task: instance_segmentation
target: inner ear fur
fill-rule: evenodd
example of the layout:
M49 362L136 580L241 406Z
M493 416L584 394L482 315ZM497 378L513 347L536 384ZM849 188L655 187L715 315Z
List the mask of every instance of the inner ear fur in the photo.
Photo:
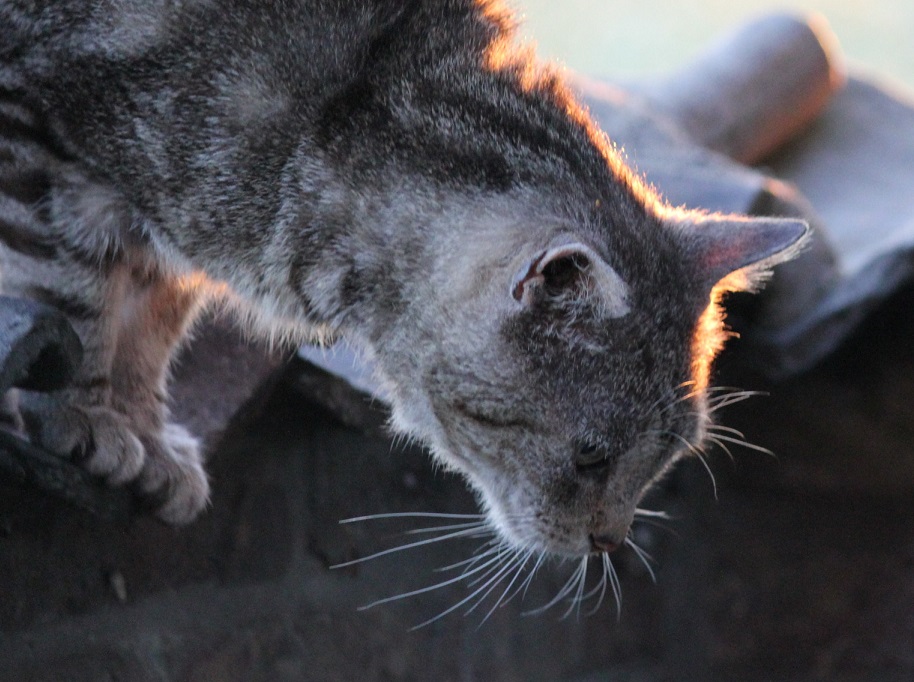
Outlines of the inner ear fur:
M608 317L620 317L628 312L628 288L622 279L602 257L589 247L579 242L570 242L540 252L528 261L512 280L511 296L522 305L532 306L542 299L556 299L571 296L592 296Z

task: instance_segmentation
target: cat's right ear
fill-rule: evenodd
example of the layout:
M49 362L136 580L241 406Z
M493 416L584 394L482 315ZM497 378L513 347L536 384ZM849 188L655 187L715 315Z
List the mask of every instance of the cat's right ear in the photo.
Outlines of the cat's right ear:
M512 281L511 294L515 301L524 306L532 306L542 301L576 298L595 297L606 317L621 317L629 312L628 287L622 279L603 258L592 249L578 242L570 242L542 251L526 262Z

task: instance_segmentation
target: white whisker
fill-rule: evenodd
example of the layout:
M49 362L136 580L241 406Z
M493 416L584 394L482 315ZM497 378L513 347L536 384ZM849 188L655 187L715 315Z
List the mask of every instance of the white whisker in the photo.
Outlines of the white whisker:
M577 586L568 608L561 618L562 620L566 619L577 607L578 619L580 616L580 606L585 585L587 569L589 562L589 556L582 557L578 573L578 578L576 582Z
M671 436L682 442L700 461L711 479L715 500L718 499L717 486L715 477L706 459L705 454L701 449L681 435L673 431L667 430L661 432Z
M365 562L386 555L418 547L455 538L468 538L477 537L478 530L475 528L471 528L452 532L442 536L430 538L391 548L374 553L370 555L331 566L331 570L350 566Z
M696 450L696 454L698 459L701 463L711 479L714 499L718 501L718 491L715 477L704 455Z
M503 563L505 562L510 563L515 555L515 550L503 544L497 558ZM499 565L487 572L471 580L467 581L467 586L472 588L482 582L487 581L491 574L501 569ZM466 578L471 573L463 572L462 577Z
M713 437L716 440L721 440L763 453L774 457L774 453L770 450L761 446L756 445L746 441L718 434Z
M653 559L649 554L638 545L630 538L626 538L624 543L634 551L647 570L653 582L656 584L657 581L655 573L650 563Z
M339 521L340 524L347 524L375 520L401 518L423 518L446 519L473 519L483 521L486 517L481 514L460 514L440 513L418 512L400 512L396 513L385 513L361 516L344 519Z
M621 585L617 574L608 554L603 555L604 568L607 572L609 578L616 604L616 611L617 619L621 618L621 603L622 599L621 592Z
M658 521L649 518L641 519L635 518L641 524L654 527L672 533L676 537L680 537L678 533L667 525Z
M569 593L573 590L578 573L582 570L580 564L566 582L554 598L545 605L522 613L523 616L533 615L537 615L544 612L561 601Z
M719 436L716 436L708 434L706 437L707 441L708 441L716 445L723 450L727 455L731 461L735 463L735 459L732 453L725 443L724 443L719 440Z
M474 564L493 554L498 553L502 548L503 544L501 540L497 538L494 538L484 543L474 551L474 555L468 558L446 566L433 569L434 572L445 572L457 569L463 567L469 568ZM485 551L480 551L486 547Z
M453 524L438 526L413 529L404 531L403 535L414 535L426 533L465 529L469 529L473 528L486 531L486 535L491 531L487 523L483 522L470 522L472 523Z
M686 394L677 398L676 393L682 389L686 389L695 385L695 380L689 380L677 386L669 392L665 394L652 403L650 407L643 413L646 415L652 415L656 409L661 414L671 409L680 403L696 395L701 393L701 390L693 390ZM663 408L658 407L670 396L674 399Z
M743 401L755 396L762 396L767 394L763 392L751 391L740 391L726 394L722 396L718 396L708 401L708 412L713 413L718 410Z
M714 399L721 399L721 398L733 395L742 395L746 394L753 395L767 395L767 392L752 391L730 386L715 386L705 389L707 394L721 394L714 397Z
M488 596L511 572L515 570L519 557L519 551L514 551L506 564L499 574L494 582L490 581L491 585L464 614L466 616L471 613L483 603ZM497 607L498 601L495 602ZM507 589L510 589L510 584ZM482 620L484 621L488 616Z
M495 602L495 603L483 618L478 627L482 626L499 606L507 604L510 599L504 599L522 573L532 555L536 550L530 549L521 557L519 553L516 557L517 570L505 589Z
M725 432L737 437L741 438L745 438L745 435L740 431L734 428L729 427L717 424L709 424L706 429L721 432Z
M421 588L407 592L376 600L368 604L358 607L360 611L367 610L382 604L389 603L436 590L458 582L464 580L467 576L462 574L453 578ZM473 573L487 569L493 564L498 564L503 561L503 556L498 556L493 558L488 562L474 569L471 573Z
M506 604L513 600L518 594L522 594L521 598L522 600L526 597L527 591L541 565L547 556L545 553L540 553L535 562L532 568L522 583L518 587L505 601Z
M503 567L498 569L495 575L465 598L430 619L410 628L411 632L419 629L441 618L458 609L468 602L475 598L479 594L488 588L493 582L498 581L503 577ZM511 559L508 559L505 565L509 570L512 566ZM506 561L500 557L499 560Z
M673 521L672 517L665 512L640 509L636 509L634 520L645 525L653 526L672 533L676 535L675 531L661 521Z
M599 596L596 605L584 615L588 618L598 612L604 600L607 589L608 579L608 574L606 566L606 562L608 558L608 554L604 553L601 557L601 574L599 584L596 588L586 595L585 599L589 599L591 597L597 592L597 588L599 588Z

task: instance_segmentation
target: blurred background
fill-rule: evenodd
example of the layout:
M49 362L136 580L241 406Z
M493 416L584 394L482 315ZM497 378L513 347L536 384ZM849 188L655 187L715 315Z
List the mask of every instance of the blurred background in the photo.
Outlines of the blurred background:
M801 13L817 12L825 16L837 35L845 53L852 62L874 72L899 79L914 88L914 3L904 0L794 0L779 2L768 0L701 0L697 2L670 2L666 0L511 0L524 22L523 34L537 43L542 56L558 60L571 68L595 76L632 77L660 72L682 64L722 33L762 13L783 10Z

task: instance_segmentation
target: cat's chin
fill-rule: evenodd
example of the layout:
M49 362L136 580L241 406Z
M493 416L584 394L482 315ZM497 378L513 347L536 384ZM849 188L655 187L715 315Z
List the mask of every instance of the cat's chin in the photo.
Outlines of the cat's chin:
M461 471L470 483L484 512L489 526L504 546L520 554L545 555L571 559L611 552L625 544L629 529L636 514L636 504L625 505L624 509L605 510L600 515L604 519L600 533L589 527L589 519L565 518L561 511L552 511L543 508L541 496L531 493L529 487L498 482L498 477L490 476L480 479Z

